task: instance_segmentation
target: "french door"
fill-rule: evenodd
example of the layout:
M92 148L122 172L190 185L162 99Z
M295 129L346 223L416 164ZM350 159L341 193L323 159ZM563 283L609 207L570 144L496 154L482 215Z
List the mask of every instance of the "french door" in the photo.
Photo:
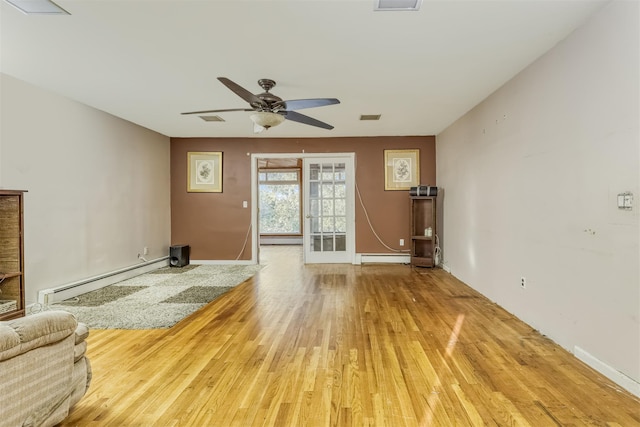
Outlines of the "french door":
M303 193L304 217L304 230L303 237L305 263L350 263L354 262L355 242L354 185L353 181L354 157L350 155L337 157L304 157L304 189Z

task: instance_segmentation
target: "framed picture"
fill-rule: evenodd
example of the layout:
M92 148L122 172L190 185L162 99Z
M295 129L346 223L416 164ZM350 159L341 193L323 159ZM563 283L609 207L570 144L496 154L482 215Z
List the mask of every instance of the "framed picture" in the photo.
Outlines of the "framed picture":
M407 150L384 150L385 178L385 190L408 190L413 186L418 186L420 181L419 149L409 149Z
M187 192L222 192L222 152L188 152L188 163Z

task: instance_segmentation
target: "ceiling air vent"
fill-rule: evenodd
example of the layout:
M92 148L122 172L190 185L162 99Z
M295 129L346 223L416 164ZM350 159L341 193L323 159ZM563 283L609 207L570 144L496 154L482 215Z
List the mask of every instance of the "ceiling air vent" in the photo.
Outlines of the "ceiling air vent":
M379 114L375 115L361 115L360 118L361 121L370 120L371 120L375 121L380 119L381 115Z
M51 1L47 0L5 0L5 1L26 14L62 15L70 15L70 13Z
M375 0L374 11L418 11L420 8L422 0Z
M225 120L219 116L215 115L217 116L198 116L205 121L210 122L224 122Z

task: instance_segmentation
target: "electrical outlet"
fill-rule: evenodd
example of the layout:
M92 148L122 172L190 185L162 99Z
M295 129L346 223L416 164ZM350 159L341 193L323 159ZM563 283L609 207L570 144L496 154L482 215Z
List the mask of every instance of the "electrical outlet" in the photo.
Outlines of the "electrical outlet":
M404 246L405 242L405 241L404 239L400 239L399 244L401 245L399 246Z
M526 278L523 276L522 275L520 285L522 289L525 289L526 287Z
M148 247L145 246L143 249L143 255L148 255L149 252Z

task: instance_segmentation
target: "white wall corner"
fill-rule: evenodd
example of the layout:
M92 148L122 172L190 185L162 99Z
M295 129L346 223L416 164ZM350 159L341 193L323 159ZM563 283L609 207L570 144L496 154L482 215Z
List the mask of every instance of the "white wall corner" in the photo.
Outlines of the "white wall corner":
M574 356L603 375L622 387L624 389L638 397L640 397L640 383L639 383L626 375L603 362L581 348L575 345L574 350Z

